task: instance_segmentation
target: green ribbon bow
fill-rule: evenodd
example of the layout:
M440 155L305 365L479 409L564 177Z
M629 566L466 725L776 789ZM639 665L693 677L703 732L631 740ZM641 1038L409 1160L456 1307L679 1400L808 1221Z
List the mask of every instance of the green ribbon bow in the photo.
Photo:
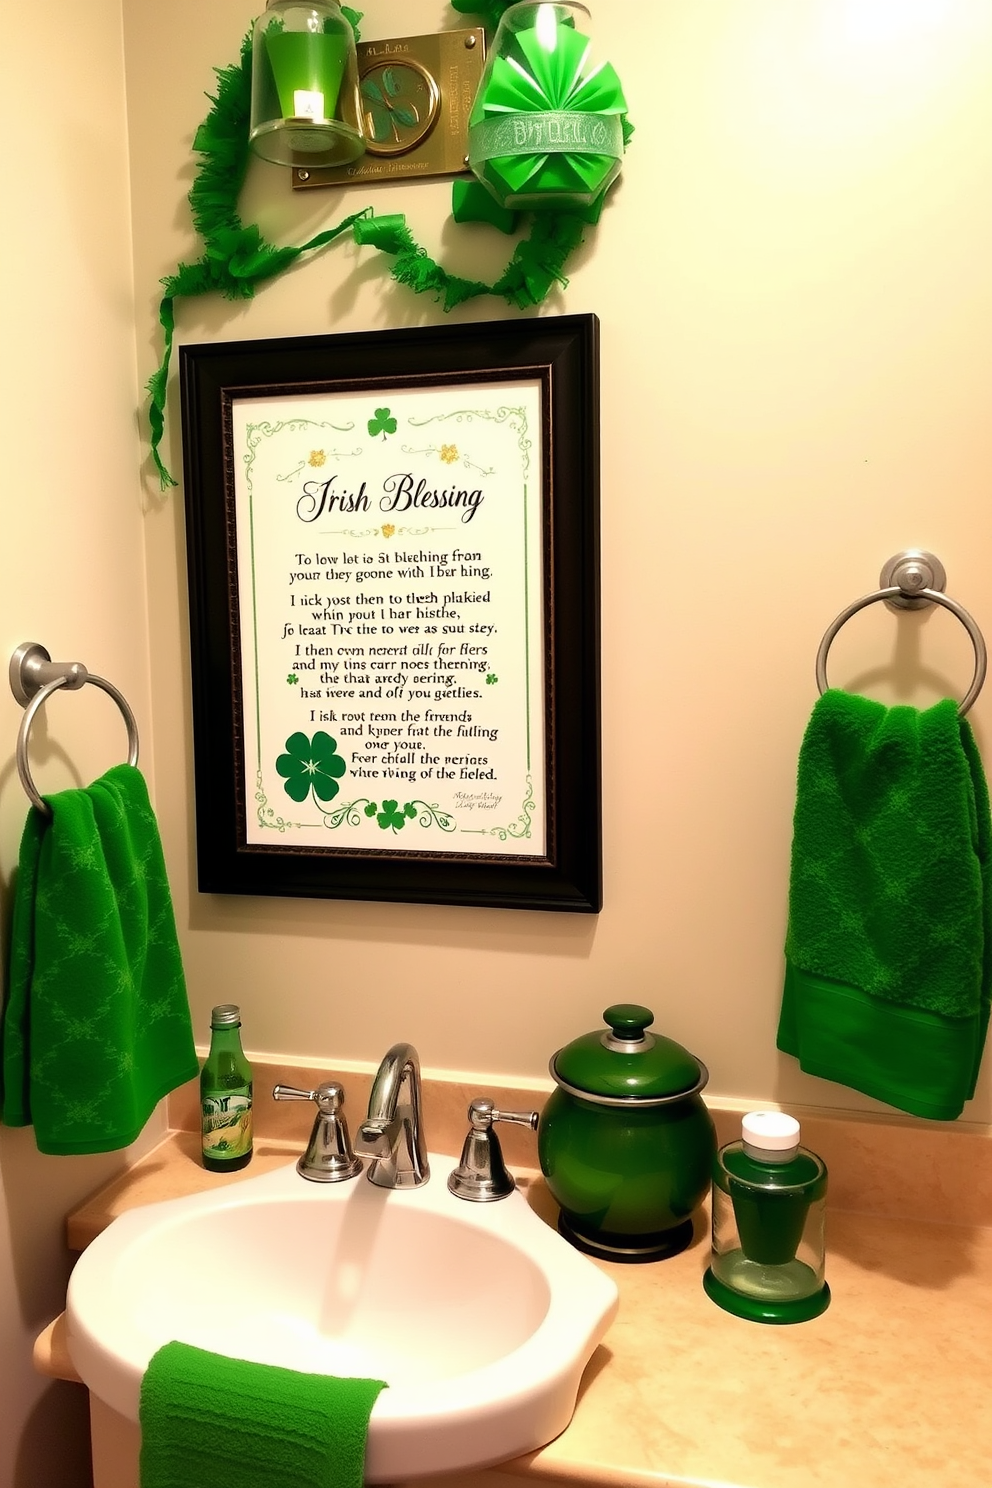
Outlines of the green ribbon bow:
M512 34L506 53L496 55L488 78L477 99L469 121L469 157L474 171L503 205L561 204L565 200L584 205L593 202L618 174L627 136L626 103L618 75L609 63L589 68L591 43L568 23L555 25L551 46L539 26Z

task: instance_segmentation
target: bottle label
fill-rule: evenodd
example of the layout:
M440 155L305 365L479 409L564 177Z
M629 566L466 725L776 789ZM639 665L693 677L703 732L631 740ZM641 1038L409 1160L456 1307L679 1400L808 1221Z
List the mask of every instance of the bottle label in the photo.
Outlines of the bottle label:
M220 1093L204 1096L201 1103L202 1148L204 1155L223 1161L241 1157L252 1150L252 1103L250 1095L238 1093Z

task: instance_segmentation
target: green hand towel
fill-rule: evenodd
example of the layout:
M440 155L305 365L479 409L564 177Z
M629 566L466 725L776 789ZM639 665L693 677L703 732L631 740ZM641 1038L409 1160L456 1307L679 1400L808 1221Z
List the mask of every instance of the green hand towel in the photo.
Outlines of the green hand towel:
M51 821L32 808L24 828L14 902L9 979L2 1028L2 1120L9 1126L34 1125L38 1149L55 1155L119 1150L137 1137L160 1098L198 1073L189 1008L161 842L144 779L136 767L118 764L87 789L66 790L47 797Z
M140 1402L141 1445L140 1488L332 1488L362 1488L369 1416L385 1382L300 1373L290 1369L233 1359L172 1341L153 1354L142 1382Z
M785 985L777 1047L797 1057L805 1071L854 1088L906 1112L935 1119L954 1120L974 1091L988 1024L992 975L992 834L987 787L973 733L950 699L921 712L829 689L814 707L800 752L791 871Z

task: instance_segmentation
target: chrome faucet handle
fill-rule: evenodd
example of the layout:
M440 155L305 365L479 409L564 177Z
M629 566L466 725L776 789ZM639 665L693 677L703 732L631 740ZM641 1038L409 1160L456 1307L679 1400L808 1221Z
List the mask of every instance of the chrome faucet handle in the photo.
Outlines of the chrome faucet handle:
M489 1098L476 1098L470 1104L468 1110L470 1129L465 1140L459 1164L449 1175L448 1188L456 1197L474 1202L492 1202L506 1197L514 1190L515 1182L505 1165L498 1136L492 1126L499 1121L528 1126L532 1131L537 1129L539 1118L538 1112L505 1112L498 1110Z
M278 1084L273 1089L273 1098L280 1101L289 1100L315 1101L318 1109L307 1147L297 1163L297 1169L304 1179L319 1182L338 1182L352 1178L362 1171L362 1163L352 1150L346 1119L341 1108L344 1101L344 1089L338 1081L327 1081L310 1091Z
M273 1098L279 1101L293 1101L316 1100L317 1096L317 1090L306 1090L280 1084L276 1084L273 1089Z

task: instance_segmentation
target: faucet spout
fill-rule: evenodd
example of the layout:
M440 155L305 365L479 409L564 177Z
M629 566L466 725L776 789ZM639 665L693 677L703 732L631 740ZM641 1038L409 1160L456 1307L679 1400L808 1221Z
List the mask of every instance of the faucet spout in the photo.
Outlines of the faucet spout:
M401 1042L392 1046L384 1056L373 1082L366 1119L358 1128L354 1144L356 1152L375 1159L368 1169L369 1182L388 1188L410 1188L426 1183L429 1177L429 1168L422 1116L422 1088L419 1056L412 1044Z

